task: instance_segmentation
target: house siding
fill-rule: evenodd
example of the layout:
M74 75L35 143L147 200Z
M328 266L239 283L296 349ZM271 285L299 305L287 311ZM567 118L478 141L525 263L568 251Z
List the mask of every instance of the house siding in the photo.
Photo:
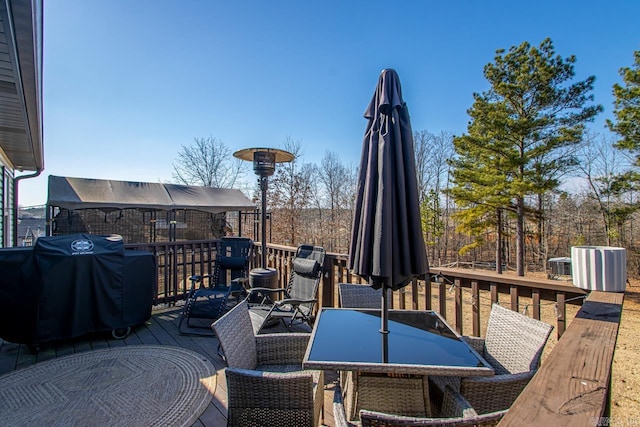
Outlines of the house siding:
M1 169L2 175L2 180L0 183L0 195L2 202L0 209L0 247L10 247L14 246L13 237L13 221L15 213L13 206L13 195L14 181L13 170L5 165L2 165Z

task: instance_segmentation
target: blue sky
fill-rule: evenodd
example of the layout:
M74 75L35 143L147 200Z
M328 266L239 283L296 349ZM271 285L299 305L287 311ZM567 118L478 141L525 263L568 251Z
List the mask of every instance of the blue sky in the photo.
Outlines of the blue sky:
M27 206L46 203L47 175L157 182L171 180L172 166L182 145L190 145L195 137L213 136L222 140L232 151L253 146L281 147L287 136L302 143L303 162L319 163L326 150L338 153L345 162L357 165L366 121L361 117L372 96L382 68L394 68L398 72L415 131L465 133L473 93L488 90L482 67L495 59L495 51L527 41L536 46L548 36L561 56L576 55L576 80L595 74L595 101L606 108L593 125L595 131L605 133L604 120L612 115L612 85L620 81L618 69L633 64L633 51L640 49L640 2L633 0L478 1L278 0L249 1L185 0L45 0L44 33L44 123L45 170L40 177L21 181L19 204Z

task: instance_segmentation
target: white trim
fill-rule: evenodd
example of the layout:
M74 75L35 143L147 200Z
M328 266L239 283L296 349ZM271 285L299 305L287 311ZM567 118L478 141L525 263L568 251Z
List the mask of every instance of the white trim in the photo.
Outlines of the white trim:
M6 154L1 146L0 147L0 166L4 166L10 169L15 173L15 169L12 163Z

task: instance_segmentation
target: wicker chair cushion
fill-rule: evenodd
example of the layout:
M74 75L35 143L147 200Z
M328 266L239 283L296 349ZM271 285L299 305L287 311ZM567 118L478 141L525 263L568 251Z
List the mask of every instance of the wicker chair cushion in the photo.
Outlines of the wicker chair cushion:
M320 266L317 260L314 259L296 258L293 261L293 270L298 274L306 276L316 276L318 272Z

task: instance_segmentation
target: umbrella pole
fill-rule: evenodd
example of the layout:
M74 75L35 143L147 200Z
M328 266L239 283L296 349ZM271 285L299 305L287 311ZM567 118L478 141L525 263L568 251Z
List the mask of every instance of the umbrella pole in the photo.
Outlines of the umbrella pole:
M380 332L382 335L383 340L382 351L383 352L382 357L383 363L388 363L388 336L389 332L388 327L388 316L387 293L387 288L383 282L382 291L382 297L381 320L381 327Z

